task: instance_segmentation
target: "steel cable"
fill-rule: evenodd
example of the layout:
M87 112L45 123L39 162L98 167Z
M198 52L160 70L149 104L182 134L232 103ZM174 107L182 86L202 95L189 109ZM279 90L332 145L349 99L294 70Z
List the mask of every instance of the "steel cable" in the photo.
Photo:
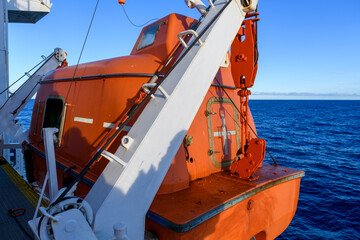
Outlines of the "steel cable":
M125 15L129 22L135 27L142 27L151 22L154 21L158 20L158 18L154 18L149 20L143 24L139 25L135 24L129 17L125 9L124 5L121 5L123 9Z
M220 83L216 77L215 79L218 84L222 89L226 95L232 103L233 105L240 114L243 119L243 120L247 120L246 119L236 105L232 99L228 94L224 88ZM273 161L276 166L278 165L277 161L273 157L267 149L266 150L266 151L269 155ZM258 134L255 131L250 125L248 122L248 126L257 138L258 138Z
M94 19L98 6L100 0L97 0L97 2L91 19L86 36L84 40L80 54L74 72L69 88L65 99L64 104L65 105L69 95L74 79L78 68L79 64L80 61L85 47L92 25Z

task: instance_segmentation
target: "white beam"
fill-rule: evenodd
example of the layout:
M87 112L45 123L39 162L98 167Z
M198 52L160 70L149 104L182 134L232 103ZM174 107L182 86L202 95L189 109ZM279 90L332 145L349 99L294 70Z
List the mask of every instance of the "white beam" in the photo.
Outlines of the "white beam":
M47 171L49 178L49 185L50 202L54 199L58 192L58 183L57 178L56 163L54 145L54 134L59 130L55 128L44 128L43 130L44 142L45 153L46 161Z

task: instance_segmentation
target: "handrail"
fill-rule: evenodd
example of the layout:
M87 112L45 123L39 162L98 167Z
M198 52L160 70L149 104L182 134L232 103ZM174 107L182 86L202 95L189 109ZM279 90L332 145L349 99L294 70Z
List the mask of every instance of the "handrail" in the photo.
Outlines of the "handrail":
M198 36L197 32L191 29L190 29L179 33L178 36L179 40L184 47L184 48L188 48L188 45L187 45L182 37L182 36L190 34L191 35L195 36L195 38L198 38L198 40L197 40L201 46L203 45L203 41L199 38L198 37Z

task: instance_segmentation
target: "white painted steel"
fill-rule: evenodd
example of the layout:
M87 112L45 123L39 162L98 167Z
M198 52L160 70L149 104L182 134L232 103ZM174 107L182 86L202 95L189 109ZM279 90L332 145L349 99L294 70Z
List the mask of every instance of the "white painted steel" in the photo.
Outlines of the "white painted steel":
M214 5L212 1L213 0L208 0L209 5L212 7L214 7Z
M7 2L7 6L8 10L13 11L35 12L50 12L50 9L52 5L52 3L50 3L50 0L4 0Z
M81 240L97 240L97 239L92 230L89 224L84 217L83 213L78 209L71 209L58 214L56 216L60 219L57 221L51 221L51 225L55 239Z
M43 198L45 189L47 185L47 182L49 177L49 173L47 171L43 184L39 198L34 214L33 220L34 222L36 218L39 211L40 205Z
M1 92L8 87L8 69L9 71L8 62L8 26L7 7L6 0L0 0L0 54L0 92ZM7 91L0 96L0 105L1 105L5 102L7 97L8 91Z
M43 216L30 221L28 223L35 235L38 239L47 240L54 239L54 234L56 239L60 240L65 239L96 239L92 230L90 226L92 225L93 221L93 213L91 208L89 204L85 201L77 197L72 196L69 192L64 199L54 206L50 208L40 208ZM73 209L82 215L77 215L74 219L74 215L71 213ZM59 195L64 190L63 189L59 191ZM81 226L77 224L81 222ZM52 231L48 231L51 227ZM73 222L75 219L77 223ZM78 226L74 227L74 225L78 225ZM69 233L71 235L66 235Z
M151 83L146 83L142 85L142 88L148 95L150 92L149 88L153 88L157 85L156 84L155 82ZM159 85L158 89L165 98L168 98L169 97L166 91L160 86ZM152 94L151 97L154 98L156 97Z
M239 0L233 0L201 38L204 43L201 47L198 43L186 54L161 85L168 94L170 98L155 98L150 101L137 120L128 134L134 141L127 150L121 146L114 154L127 163L125 169L116 163L110 162L105 169L85 199L92 207L96 215L95 219L94 230L99 239L109 239L113 231L112 226L116 223L121 222L127 224L129 238L135 240L144 238L145 216L161 183L199 108L237 32L241 25L246 13ZM200 34L211 21L228 2L227 0L218 0L210 10L196 31ZM190 44L196 39L192 38Z
M200 0L185 0L186 5L190 8L190 9L195 8L203 15L206 14L206 10L207 8L205 4Z
M236 135L236 131L228 131L224 132L214 132L214 136L217 137L223 137L227 135Z
M55 128L44 128L43 131L44 142L45 152L47 171L49 175L49 182L48 180L49 186L48 184L49 188L50 201L54 200L59 190L58 185L56 167L56 163L54 145L54 140L55 136L53 135L59 130Z
M122 139L121 140L121 144L126 150L130 148L134 141L134 139L127 135L125 137L124 135Z
M53 216L48 213L46 209L47 208L41 207L40 206L40 211L42 214L43 215L49 218L54 221L59 221L59 216Z
M188 46L182 37L182 36L191 34L192 35L196 38L198 37L198 36L197 32L191 29L189 30L188 30L181 32L178 34L178 38L180 42L183 46L184 48L188 48ZM198 39L198 43L201 45L203 45L203 41L202 43L201 39Z
M50 12L51 5L50 0L0 0L0 92L8 88L9 84L9 55L8 48L9 50L8 37L8 22L29 22L34 23ZM0 113L0 134L2 138L7 143L15 141L22 142L23 140L27 140L27 134L23 134L22 127L14 123L11 117L8 121L9 111L5 110L5 114ZM15 150L16 158L15 170L22 176L24 175L23 160L20 148ZM6 102L9 92L7 89L3 94L0 95L0 107ZM0 151L0 155L5 157L10 163L10 150ZM6 130L7 134L2 134ZM31 99L32 95L28 98ZM20 112L21 108L18 112Z
M128 240L129 238L127 236L127 228L126 224L120 223L118 223L113 226L114 232L114 240Z
M51 5L50 0L0 0L0 62L0 91L2 91L8 87L9 83L9 75L8 48L8 12L33 12L36 14L43 12L45 14L49 12ZM8 92L7 90L5 93L0 96L0 106L5 102Z
M53 70L57 68L61 62L56 57L60 51L63 53L63 49L55 49L53 54L49 58L21 87L14 92L14 93L0 109L0 132L3 132L8 135L14 136L15 140L19 142L26 140L26 136L22 132L22 128L18 125L15 124L14 119L18 114L26 105L31 99L37 91L39 86L38 82L48 73ZM61 58L63 59L63 55Z
M115 155L109 152L104 150L101 154L101 155L110 161L114 161L122 165L122 166L126 166L127 164Z

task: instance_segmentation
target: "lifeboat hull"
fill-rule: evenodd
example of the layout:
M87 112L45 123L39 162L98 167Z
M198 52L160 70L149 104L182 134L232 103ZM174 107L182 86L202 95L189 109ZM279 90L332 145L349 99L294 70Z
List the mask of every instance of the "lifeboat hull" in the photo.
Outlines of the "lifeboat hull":
M258 240L274 239L282 233L290 223L296 211L298 200L300 184L300 179L304 176L304 172L279 166L273 166L265 163L256 173L260 180L251 182L235 179L227 174L221 173L215 174L207 178L192 182L190 188L173 194L161 195L156 196L148 213L146 225L148 230L157 234L160 239L250 239L254 237Z

